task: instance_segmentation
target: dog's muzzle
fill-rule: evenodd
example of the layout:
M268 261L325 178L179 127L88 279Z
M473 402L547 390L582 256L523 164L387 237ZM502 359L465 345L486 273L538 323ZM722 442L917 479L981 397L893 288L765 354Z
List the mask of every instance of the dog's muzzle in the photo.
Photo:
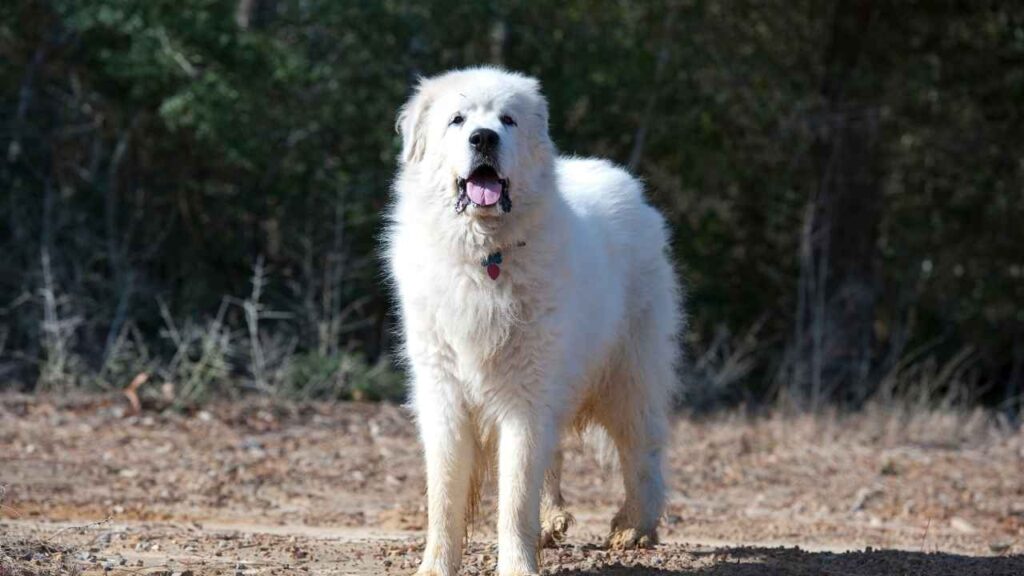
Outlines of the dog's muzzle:
M459 194L455 206L456 213L462 213L470 203L484 208L498 204L504 213L511 212L511 200L509 194L509 179L501 178L492 164L483 163L474 168L467 178L458 178L456 182Z

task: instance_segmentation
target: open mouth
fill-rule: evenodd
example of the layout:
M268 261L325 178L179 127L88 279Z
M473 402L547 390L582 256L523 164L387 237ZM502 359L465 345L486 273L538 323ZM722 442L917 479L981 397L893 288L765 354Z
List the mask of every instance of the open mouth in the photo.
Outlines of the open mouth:
M457 178L457 184L459 195L456 204L456 212L461 213L470 203L482 207L487 207L499 204L504 212L509 212L511 208L511 203L508 191L509 187L508 179L501 178L493 166L486 164L481 164L475 168L467 178Z

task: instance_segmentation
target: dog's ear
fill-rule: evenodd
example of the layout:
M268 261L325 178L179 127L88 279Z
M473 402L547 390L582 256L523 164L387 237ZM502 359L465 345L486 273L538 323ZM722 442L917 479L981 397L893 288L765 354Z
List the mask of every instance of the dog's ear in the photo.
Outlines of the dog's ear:
M412 97L403 105L399 111L396 123L396 130L401 136L403 141L401 158L403 163L409 163L416 162L422 159L426 149L426 133L425 120L431 100L430 95L423 81L421 81Z

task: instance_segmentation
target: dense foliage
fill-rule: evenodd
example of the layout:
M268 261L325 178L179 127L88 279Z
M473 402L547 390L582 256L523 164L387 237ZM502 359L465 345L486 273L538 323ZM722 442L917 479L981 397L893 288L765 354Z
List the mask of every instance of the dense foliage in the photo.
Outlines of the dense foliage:
M262 0L11 0L0 8L0 381L23 388L92 384L122 387L141 371L155 374L186 401L240 387L317 396L395 396L401 384L386 362L392 321L374 247L398 145L393 116L417 76L471 64L496 63L539 76L551 103L553 136L564 153L608 156L640 174L675 228L675 250L689 288L692 401L789 399L804 405L899 394L1015 405L1024 386L1024 8L1013 2L885 2L854 0L776 2L660 1L358 2Z

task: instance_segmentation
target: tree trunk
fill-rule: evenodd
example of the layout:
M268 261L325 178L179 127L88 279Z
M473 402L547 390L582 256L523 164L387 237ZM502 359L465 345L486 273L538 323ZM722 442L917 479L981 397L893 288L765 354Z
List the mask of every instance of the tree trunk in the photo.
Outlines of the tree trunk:
M796 383L813 407L828 399L861 401L872 391L868 380L873 354L873 324L877 289L876 246L882 200L879 156L877 151L878 113L870 101L850 88L864 55L865 39L875 10L871 0L839 0L835 5L831 39L825 55L825 75L821 89L824 108L814 151L818 177L817 187L809 203L801 260L800 307L797 320L799 358Z

